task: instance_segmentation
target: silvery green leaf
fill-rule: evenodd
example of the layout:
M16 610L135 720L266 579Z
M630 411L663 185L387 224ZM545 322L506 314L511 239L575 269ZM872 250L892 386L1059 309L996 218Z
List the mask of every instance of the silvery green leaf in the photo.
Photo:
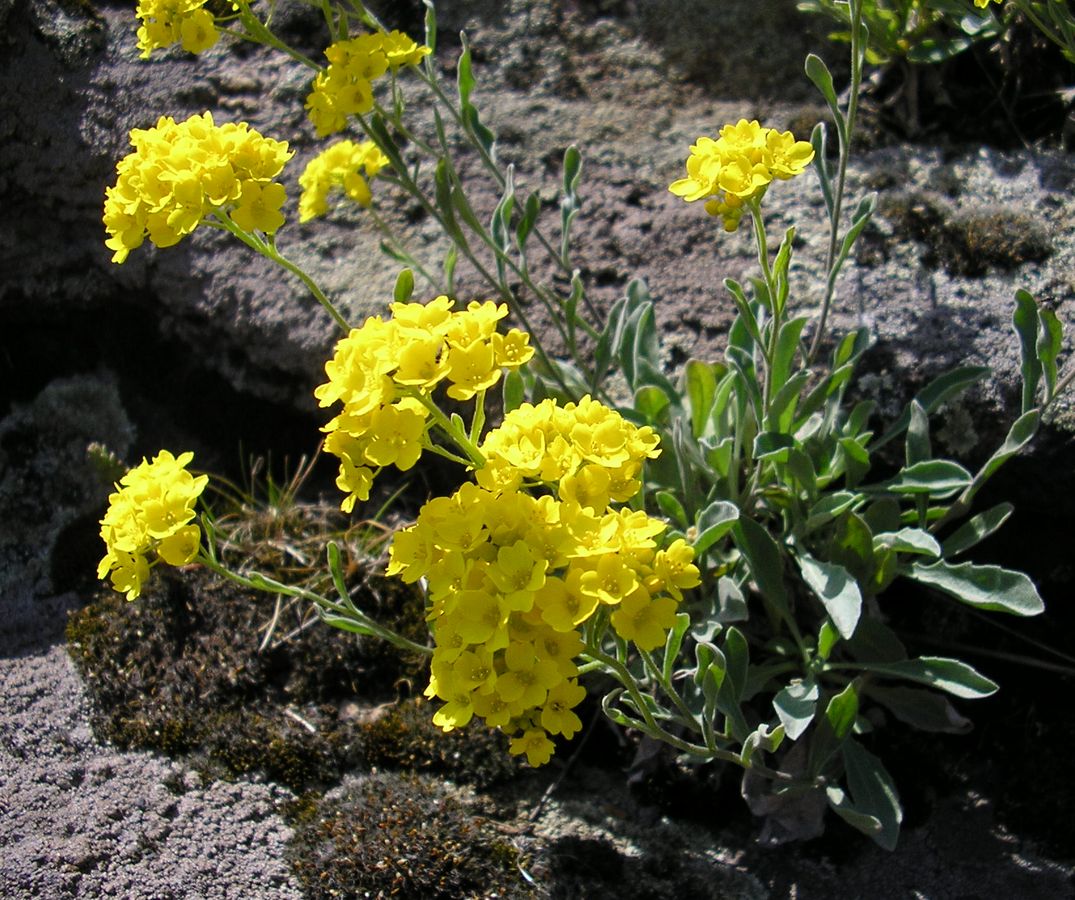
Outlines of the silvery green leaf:
M717 619L722 623L745 621L749 618L748 608L742 592L734 580L726 576L721 576L718 580L717 588L718 598L718 610Z
M898 795L893 780L879 759L853 740L848 740L842 749L848 785L853 801L853 808L856 812L874 818L881 823L880 833L871 835L878 844L888 850L895 850L903 815Z
M894 532L886 532L875 535L873 542L875 551L881 547L887 547L901 553L906 553L924 555L936 558L941 556L941 546L933 536L925 530L914 528L904 528Z
M794 438L787 434L778 432L765 432L756 436L753 444L752 455L754 459L759 460L767 459L780 463L787 462L789 451L795 447Z
M864 495L847 491L838 491L823 496L811 507L807 523L807 531L812 530L833 520L862 500Z
M847 146L847 122L840 107L835 90L832 76L828 68L821 58L812 53L806 56L805 67L805 73L821 93L828 105L832 114L843 145Z
M1016 303L1013 315L1013 324L1020 341L1022 384L1022 409L1024 413L1036 407L1037 388L1043 373L1043 369L1038 353L1038 332L1039 328L1038 305L1033 296L1023 289L1016 292Z
M908 466L928 460L932 457L928 416L918 400L912 400L910 405L911 415L909 426L907 431L905 459Z
M960 734L968 733L972 727L970 720L959 714L945 697L932 691L912 688L871 685L868 695L883 705L901 721L923 731Z
M837 785L829 784L826 788L826 794L830 808L845 821L854 828L864 834L874 838L882 832L882 823L878 818L855 808L846 792Z
M1061 349L1063 337L1063 327L1061 322L1052 310L1045 308L1039 308L1038 312L1040 327L1037 345L1038 356L1041 363L1046 383L1046 402L1051 400L1055 391L1057 380L1057 361Z
M754 581L763 597L776 608L780 615L786 618L790 615L787 595L783 577L784 561L780 547L764 527L748 518L739 518L732 529L736 545L749 565L751 579Z
M717 378L714 365L691 358L684 366L682 375L683 393L687 399L691 415L692 431L695 437L700 437L705 433L716 392Z
M1036 436L1041 417L1041 411L1035 408L1024 413L1012 425L1001 447L997 449L976 474L972 483L968 488L963 499L969 501L1004 463L1016 455Z
M1007 612L1021 616L1037 615L1044 610L1044 604L1034 584L1024 573L1008 570L995 565L977 565L970 563L955 564L939 561L931 564L913 563L903 573L917 582L931 586L975 608L986 610Z
M1011 503L1003 502L977 515L970 519L942 542L942 554L944 558L949 559L971 548L995 532L1009 517L1015 508Z
M675 617L674 625L669 631L666 642L663 661L663 677L667 682L670 678L673 670L685 635L691 624L690 616L686 613L678 613Z
M788 738L794 742L807 729L814 719L819 692L818 685L811 675L804 680L796 680L784 688L774 697L773 704L777 715L784 727Z
M887 663L873 663L862 665L865 670L878 674L901 678L926 685L965 699L975 699L989 696L996 692L998 685L962 661L939 657L920 657L918 658Z
M712 503L699 513L695 525L698 536L694 542L695 553L700 556L714 544L730 531L739 517L738 507L727 501L718 500Z
M932 414L944 403L991 374L991 368L983 366L968 366L955 369L934 379L915 395L912 402L916 400L927 414ZM875 450L901 434L910 425L911 411L910 402L900 416L873 445Z
M806 554L797 557L797 561L805 581L819 598L842 637L848 639L853 635L861 615L862 597L858 584L848 571L841 565L817 560Z
M928 460L905 467L889 482L884 485L885 489L897 494L924 495L939 499L951 496L969 486L973 480L971 475L961 464L948 460Z

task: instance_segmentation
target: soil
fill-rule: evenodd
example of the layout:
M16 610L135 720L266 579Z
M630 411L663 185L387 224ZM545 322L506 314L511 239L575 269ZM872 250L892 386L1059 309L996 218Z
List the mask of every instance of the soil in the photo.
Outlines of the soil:
M900 789L906 815L898 849L890 854L831 818L820 839L777 847L761 841L733 771L685 769L607 724L589 700L584 734L538 772L514 763L499 737L474 728L446 737L432 727L417 663L317 624L259 653L271 602L217 585L195 570L168 574L133 605L91 583L101 496L75 459L87 441L103 439L135 458L162 445L194 447L203 465L239 478L236 456L271 449L297 457L318 426L308 395L331 333L316 313L295 312L292 296L256 265L238 267L211 241L116 277L72 254L56 215L30 228L39 202L8 186L20 215L6 246L48 244L62 264L20 263L5 287L4 371L11 376L0 411L19 410L59 376L99 369L132 421L77 423L39 404L68 441L52 469L31 460L63 442L42 426L0 429L7 474L24 473L18 526L0 600L0 895L20 897L257 898L380 896L866 898L1075 897L1070 660L1075 623L1070 559L1073 453L1070 431L1049 432L1031 469L1012 468L992 491L1017 503L1021 516L984 550L989 559L1031 571L1049 610L1011 635L979 617L921 597L904 597L900 624L926 653L937 634L1003 685L997 697L959 707L976 725L969 734L925 736L889 722L883 755ZM824 114L800 70L805 52L822 52L841 80L840 50L825 42L826 22L801 18L788 2L605 0L497 3L440 2L445 62L459 49L453 31L468 28L481 81L481 105L500 129L501 152L544 189L555 184L564 147L575 139L584 145L587 198L578 263L604 309L640 269L658 297L670 364L714 352L731 317L718 285L752 265L744 245L712 251L712 229L666 193L667 179L695 135L721 121L758 116L802 134ZM1013 397L1011 353L996 349L997 297L1029 279L1049 303L1071 310L1072 235L1060 200L1075 171L1063 147L1066 108L1050 98L1072 72L1025 34L998 54L978 50L921 82L913 119L898 72L882 82L864 111L862 150L871 162L853 175L855 186L883 191L877 226L864 236L839 324L875 323L884 339L871 370L881 401L895 403L894 372L912 384L970 355L1008 368L971 410L978 433L993 435ZM126 5L35 7L56 63L39 89L50 103L70 103L85 82L108 98L106 68L92 78L69 62L84 51L61 24L86 20L78 39L102 47L131 15ZM254 51L219 49L213 87L185 85L178 106L223 98L257 124L262 89L294 102L298 88ZM357 313L392 289L389 266L352 261L341 236L356 224L345 217L299 247ZM369 574L370 603L414 626L415 601ZM99 189L90 203L72 202L69 229L99 244ZM421 3L382 3L387 19L417 33ZM112 156L124 132L103 114L86 126ZM285 20L290 36L317 51L317 29L301 14ZM813 189L790 184L774 215L784 222ZM119 114L132 118L148 100L121 81ZM184 388L163 399L148 386L158 368ZM433 468L412 486L411 505L447 477ZM905 304L869 310L866 298L915 293ZM309 497L331 496L331 473L316 470ZM24 27L14 4L0 2L0 24ZM24 147L19 170L0 152L16 182L35 166ZM32 297L36 279L45 316L9 299ZM95 185L108 179L100 151L87 168ZM807 282L816 238L808 234L801 276ZM63 502L42 499L63 473ZM1027 643L1027 639L1067 652L1067 661ZM436 248L427 222L411 233ZM164 62L162 84L183 66Z

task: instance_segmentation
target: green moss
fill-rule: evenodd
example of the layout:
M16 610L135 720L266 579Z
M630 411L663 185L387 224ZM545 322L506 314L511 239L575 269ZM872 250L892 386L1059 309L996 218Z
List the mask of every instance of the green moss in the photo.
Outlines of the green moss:
M530 897L534 894L518 873L518 852L498 834L486 820L474 815L464 802L445 787L417 776L382 773L351 782L320 803L315 814L306 813L304 821L294 821L295 835L289 848L294 869L311 898L351 896L400 896L447 900L469 896Z
M405 701L364 728L365 757L368 764L379 767L442 774L457 782L486 787L506 780L519 772L517 760L508 753L508 741L502 733L475 723L464 729L445 733L431 722L433 711L430 705L419 700Z
M932 268L943 266L950 273L966 277L980 277L993 268L1011 269L1029 262L1041 262L1053 253L1053 245L1046 229L1037 219L1020 211L1002 208L992 208L956 213L937 195L927 192L896 192L881 198L879 214L891 224L897 239L911 239L923 245L922 262Z

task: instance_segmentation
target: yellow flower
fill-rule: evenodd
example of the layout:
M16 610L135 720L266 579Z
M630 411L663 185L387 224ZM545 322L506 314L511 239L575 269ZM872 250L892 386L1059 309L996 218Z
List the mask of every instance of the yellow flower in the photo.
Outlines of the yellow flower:
M274 181L292 155L286 143L266 138L243 123L217 126L208 112L177 123L171 117L161 117L154 128L131 130L130 139L135 149L117 164L117 184L106 189L103 220L108 237L105 245L114 251L113 262L123 263L130 251L142 245L146 235L159 248L174 245L214 213L228 213L242 229L275 232L284 222L279 210L284 201L284 188Z
M194 456L188 452L176 457L163 449L151 462L145 460L122 477L115 492L109 498L109 507L100 523L107 552L98 565L98 578L110 576L115 589L126 594L128 601L137 598L153 564L158 561L177 566L185 565L196 557L200 543L200 529L190 521L196 516L195 503L209 481L207 476L194 476L185 469Z
M686 163L687 177L673 182L668 189L688 202L706 199L705 207L708 214L721 217L726 231L736 231L741 217L743 201L758 199L774 179L787 179L802 173L813 159L814 151L808 142L795 140L791 132L781 132L761 126L758 122L744 120L723 126L717 139L702 137L692 146Z
M549 761L555 748L552 742L543 729L536 728L528 730L522 735L511 740L509 750L512 755L526 754L528 764L534 768L543 765Z
M192 53L199 53L213 46L219 38L213 15L204 7L208 0L140 0L136 8L136 15L142 22L137 32L138 44L143 59L149 58L151 51L180 43L185 50Z
M300 223L324 215L329 211L329 195L338 190L362 208L372 205L372 196L367 179L375 176L389 161L371 141L356 142L344 140L333 144L308 163L299 179L302 190L299 203Z
M663 596L653 599L645 588L639 588L624 599L617 609L612 613L611 620L616 631L622 638L633 642L642 650L653 650L665 644L668 631L675 625L676 603L671 597Z

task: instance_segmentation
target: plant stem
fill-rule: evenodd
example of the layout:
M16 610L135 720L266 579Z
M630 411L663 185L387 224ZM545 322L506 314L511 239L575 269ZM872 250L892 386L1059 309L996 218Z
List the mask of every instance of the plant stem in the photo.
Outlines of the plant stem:
M840 239L839 230L846 179L846 174L857 112L862 75L864 51L862 44L862 9L864 0L849 0L851 11L851 79L849 87L849 97L844 129L837 128L839 147L839 158L836 188L833 194L833 206L829 233L830 237L826 260L827 281L817 329L814 333L807 358L807 366L812 364L825 333L829 311L835 294L835 287L838 270L836 264Z

